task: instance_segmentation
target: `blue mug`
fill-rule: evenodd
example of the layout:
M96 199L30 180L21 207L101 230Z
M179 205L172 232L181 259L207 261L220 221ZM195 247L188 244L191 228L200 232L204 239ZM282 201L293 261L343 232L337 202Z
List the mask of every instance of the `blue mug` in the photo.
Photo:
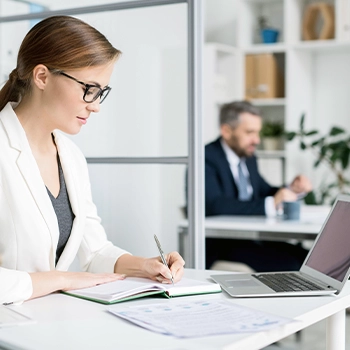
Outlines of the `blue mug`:
M284 220L300 220L300 215L301 205L300 201L293 201L289 202L285 201L284 203L283 201L283 209L284 217L283 215Z

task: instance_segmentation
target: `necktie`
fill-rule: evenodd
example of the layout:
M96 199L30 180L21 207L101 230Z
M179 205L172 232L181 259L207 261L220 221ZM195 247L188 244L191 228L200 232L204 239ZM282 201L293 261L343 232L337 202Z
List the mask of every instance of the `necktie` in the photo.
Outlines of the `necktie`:
M248 180L244 173L243 174L242 165L243 162L242 162L241 160L238 164L238 186L239 200L243 201L247 201L250 200L250 196L251 197L248 191Z

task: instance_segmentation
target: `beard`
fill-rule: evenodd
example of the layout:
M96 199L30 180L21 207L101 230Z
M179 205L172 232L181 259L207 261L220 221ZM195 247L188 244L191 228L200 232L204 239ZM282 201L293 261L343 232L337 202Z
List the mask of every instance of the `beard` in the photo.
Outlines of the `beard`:
M237 156L241 158L242 157L248 158L253 156L255 152L256 148L257 145L253 144L255 145L250 145L245 148L237 147L232 147L233 151L237 154Z

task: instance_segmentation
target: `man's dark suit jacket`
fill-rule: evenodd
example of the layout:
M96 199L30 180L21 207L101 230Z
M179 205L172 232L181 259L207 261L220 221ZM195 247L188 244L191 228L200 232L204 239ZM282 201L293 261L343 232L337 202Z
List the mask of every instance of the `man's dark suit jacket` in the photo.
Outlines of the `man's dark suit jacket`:
M238 190L231 171L219 138L205 147L205 206L206 216L221 215L265 215L265 197L274 195L279 188L270 186L261 176L258 171L256 156L246 158L246 164L250 175L250 179L253 190L253 198L249 201L238 201Z

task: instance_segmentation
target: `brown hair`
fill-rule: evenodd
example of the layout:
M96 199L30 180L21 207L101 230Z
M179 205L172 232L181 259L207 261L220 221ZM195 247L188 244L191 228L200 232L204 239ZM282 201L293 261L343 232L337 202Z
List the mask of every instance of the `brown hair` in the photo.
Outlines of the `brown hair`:
M68 16L53 16L45 19L34 26L26 35L20 47L17 60L17 67L9 74L9 79L0 91L0 110L2 110L9 101L17 102L23 96L30 91L31 86L32 72L35 67L39 64L43 64L50 69L65 70L69 70L102 65L117 59L122 52L113 47L106 37L97 30L86 23L76 18Z

